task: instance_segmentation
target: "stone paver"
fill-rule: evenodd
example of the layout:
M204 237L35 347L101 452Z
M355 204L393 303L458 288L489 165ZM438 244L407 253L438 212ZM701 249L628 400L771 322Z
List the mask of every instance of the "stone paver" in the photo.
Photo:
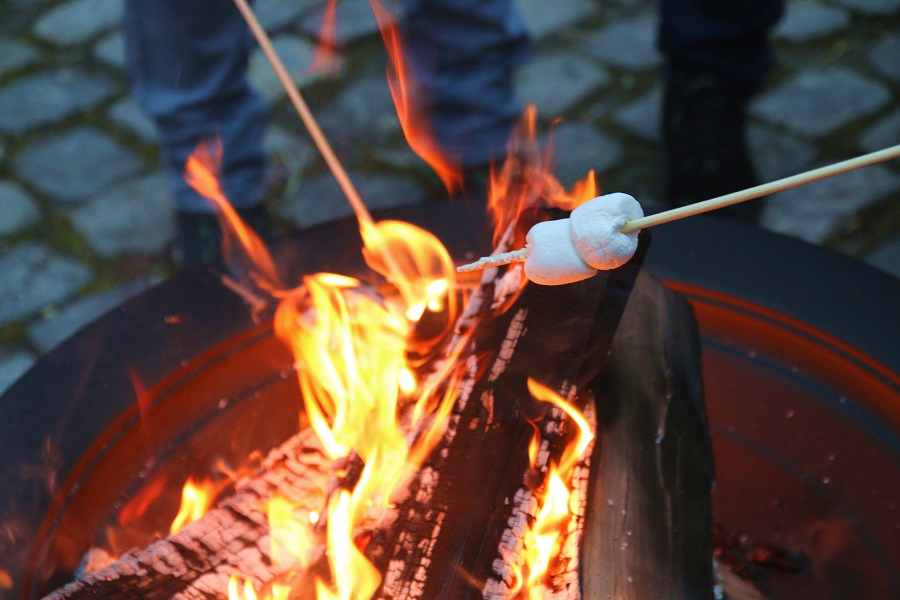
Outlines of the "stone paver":
M363 76L349 83L337 97L316 112L320 125L342 159L353 160L358 156L364 145L379 145L387 139L400 135L401 130L387 83L382 72Z
M773 37L796 43L806 42L832 34L847 28L851 22L850 16L846 11L836 7L817 4L809 4L798 2L787 2L785 9L785 13L773 32Z
M63 46L72 46L86 41L102 32L115 26L121 21L123 4L121 1L107 0L72 0L59 5L46 13L38 20L34 28L35 33L46 42Z
M80 298L51 317L37 321L29 326L27 336L32 346L42 353L47 353L85 326L111 310L117 307L132 297L163 281L159 276L151 275L126 282L108 290Z
M37 357L31 353L23 350L17 350L13 352L0 355L0 396L14 383L31 368L37 359Z
M751 105L751 112L757 117L786 128L792 131L815 138L825 136L853 120L873 114L891 101L892 94L882 83L866 77L848 68L835 67L826 69L803 72L771 91L764 94Z
M17 40L5 38L0 38L0 75L12 70L26 66L36 60L38 56L38 51L31 45Z
M126 59L124 39L120 31L116 30L103 37L95 43L92 49L93 56L112 67L122 70L126 68Z
M555 127L552 133L554 151L553 159L556 164L555 174L561 183L568 188L576 181L585 177L590 169L594 169L596 174L601 176L620 162L623 156L622 145L614 138L585 122L575 121L566 121Z
M879 204L890 194L900 190L900 177L884 165L876 165L827 179L777 194L769 198L763 211L762 222L764 227L814 243L821 243L840 231L858 213Z
M282 165L291 173L300 173L307 167L313 154L312 143L307 136L297 134L278 126L271 126L267 130L263 140L263 146L268 156Z
M159 255L173 242L175 234L174 214L164 175L159 172L144 177L130 180L111 189L69 213L74 226L85 238L97 254L104 257L112 257L130 254Z
M888 241L867 256L865 260L871 265L876 267L896 277L900 278L900 235L897 235Z
M102 75L87 72L77 69L59 69L55 71L45 71L22 77L0 88L0 132L12 134L21 134L33 128L59 121L78 112L91 108L110 98L115 92L115 85L110 79Z
M819 154L815 147L791 135L782 133L765 126L757 124L751 124L748 128L747 133L749 150L757 172L760 182L764 183L803 172L808 169Z
M313 57L314 48L308 41L293 35L283 34L272 39L272 44L288 72L297 84L302 87L321 78L320 74L307 72ZM287 95L261 49L254 49L250 59L249 78L252 84L272 103Z
M519 5L528 27L532 39L539 40L558 32L567 27L591 18L599 12L601 7L598 3L587 0L571 0L560 2L548 2L544 0L520 0Z
M661 56L656 47L656 34L658 26L658 18L655 12L616 22L591 35L581 47L584 51L609 65L620 69L637 70L647 70L661 63Z
M87 267L70 257L62 255L36 242L25 241L0 256L0 326L34 315L46 306L65 301L92 280L92 273Z
M867 152L874 152L900 143L900 109L895 109L894 111L881 118L864 131L860 137L859 145L861 149Z
M107 113L108 117L114 122L138 136L142 141L150 143L155 143L158 139L155 125L151 119L146 115L131 97L126 97L111 106Z
M873 46L868 55L869 60L879 73L885 77L896 83L900 83L900 35L894 34L883 37L878 43Z
M0 180L0 236L14 234L37 223L41 216L37 204L20 186L13 182Z
M300 227L308 227L352 215L352 210L331 174L320 176L303 182L296 196L284 200L277 210L279 215L293 222ZM405 178L387 175L367 175L351 172L350 176L368 207L373 210L420 203L425 201L427 197L425 192L420 186Z
M138 172L142 164L131 151L97 129L88 127L78 127L62 134L56 134L34 141L16 156L13 163L16 174L24 181L61 203L77 202L102 190L109 185Z
M662 105L662 99L663 93L661 88L657 87L649 92L625 105L613 115L613 121L620 127L644 141L655 143L659 141L661 133Z
M900 8L900 0L833 0L837 3L857 12L867 15L888 15L896 13Z
M563 114L611 81L610 76L603 68L590 61L573 54L564 52L556 52L537 56L517 72L515 80L516 96L525 102L534 102L540 114L546 117L555 117Z
M262 26L270 33L284 28L297 22L302 15L316 7L319 3L312 0L257 0L254 5L254 10Z

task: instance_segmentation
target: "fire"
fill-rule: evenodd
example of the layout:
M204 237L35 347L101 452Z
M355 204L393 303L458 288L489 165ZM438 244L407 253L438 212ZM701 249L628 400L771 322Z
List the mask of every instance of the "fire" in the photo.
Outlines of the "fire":
M230 266L240 266L247 270L254 282L262 288L267 290L278 289L281 285L274 264L265 245L255 232L242 221L227 199L219 184L218 171L222 156L221 140L216 138L201 141L187 161L185 167L185 181L213 205L220 222L223 235L222 241L223 255Z
M126 503L119 512L117 516L117 520L120 525L126 526L144 515L149 507L156 501L165 489L168 479L167 475L163 473L153 479L150 483L145 486Z
M183 528L187 524L200 518L207 512L219 491L219 486L210 480L206 479L196 483L192 478L188 478L182 490L182 499L180 508L170 527L170 533L174 534Z
M508 144L506 160L499 169L492 167L488 203L488 209L493 219L495 227L494 240L495 244L505 235L511 224L516 223L523 214L539 206L542 200L550 206L569 211L600 194L593 169L567 191L553 174L553 145L551 140L542 154L539 148L537 132L537 108L532 104L528 104Z
M517 587L513 596L530 600L540 600L547 597L547 580L552 568L554 558L559 555L573 512L570 506L573 492L570 484L575 466L593 438L589 425L583 415L553 391L529 378L528 383L529 391L537 400L550 402L565 412L575 423L578 429L575 439L565 448L559 462L550 464L541 492L537 498L539 509L534 522L524 536L524 566L515 572ZM537 451L540 445L539 435L536 431L529 449L529 455L533 469L537 467Z
M327 0L325 8L317 46L312 60L308 69L309 73L317 72L328 74L336 74L340 67L341 62L335 51L336 23L336 0Z
M282 496L276 496L268 502L267 511L270 533L270 556L274 564L286 569L290 569L296 566L304 569L307 565L307 552L316 542L316 536L313 527L318 520L318 513L309 509L309 505L314 505L314 501L299 502L293 501Z
M401 46L400 35L396 27L396 20L381 4L378 0L369 0L379 26L389 60L387 78L391 94L402 129L410 148L436 172L450 193L459 188L462 183L462 172L458 161L444 153L432 134L427 114L423 107L422 96L411 73L411 69Z
M228 589L228 600L288 600L291 589L287 586L277 584L273 584L268 592L259 595L249 579L245 580L243 586L240 585L237 575L233 575L229 578Z
M367 264L387 281L377 285L342 275L322 273L305 276L301 287L289 290L281 284L270 256L260 239L243 224L226 199L216 176L221 145L203 142L186 164L186 180L213 203L222 224L224 255L229 262L239 261L256 285L280 301L274 317L275 334L292 349L296 359L298 383L309 423L335 467L334 484L319 497L301 501L277 497L268 502L272 563L288 570L308 567L314 551L324 543L330 575L315 578L317 600L367 600L381 586L381 574L365 557L365 525L391 504L392 492L414 473L443 436L463 372L454 355L431 362L453 331L459 301L453 261L437 237L409 224L395 221L375 222L359 219ZM490 201L500 237L527 211L543 204L570 209L598 195L593 172L567 192L551 174L552 145L543 155L537 150L536 111L532 105L525 113L503 168L492 169ZM536 399L554 403L578 425L580 433L555 464L550 464L537 502L538 514L524 541L526 560L520 576L523 597L534 600L542 596L571 518L572 472L592 437L582 416L552 391L529 380L529 388ZM377 0L371 1L389 56L388 83L407 142L439 175L449 191L459 186L462 179L458 163L444 155L432 135L393 20ZM277 585L263 592L235 576L229 583L229 600L287 599L291 588ZM212 497L197 501L205 506L196 510L188 503L203 496L190 481L173 531L202 514ZM325 45L333 38L334 1L329 1L322 33ZM536 437L529 452L535 466L541 442Z

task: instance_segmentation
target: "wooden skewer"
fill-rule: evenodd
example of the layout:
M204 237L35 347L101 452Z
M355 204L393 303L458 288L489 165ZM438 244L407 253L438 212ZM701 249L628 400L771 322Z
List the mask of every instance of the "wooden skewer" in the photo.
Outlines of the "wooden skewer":
M237 6L271 65L289 98L350 204L361 224L372 225L374 222L369 211L363 202L345 169L340 162L309 108L273 47L270 39L262 27L246 0L234 0Z
M697 203L629 221L620 228L621 232L627 234L649 227L666 223L729 206L814 182L823 179L896 158L900 156L900 144L891 147L810 171ZM517 250L479 259L478 261L458 267L456 271L463 272L495 267L515 262L525 262L529 254L527 248Z
M368 231L377 235L378 230L370 213L309 108L274 48L269 37L260 24L247 0L234 0L238 8L268 60L294 107L354 211L362 232ZM397 260L386 243L381 243L378 248L378 254L382 259L387 270L386 276L389 281L396 281L405 277Z
M779 180L697 203L673 209L627 222L619 231L629 233L645 228L666 223L729 206L824 179L895 158L900 157L900 144L885 149Z

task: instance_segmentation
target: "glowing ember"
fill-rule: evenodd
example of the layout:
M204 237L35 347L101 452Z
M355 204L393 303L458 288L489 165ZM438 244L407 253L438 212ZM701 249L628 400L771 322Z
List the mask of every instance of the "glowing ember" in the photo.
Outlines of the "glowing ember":
M8 590L12 589L13 585L13 581L11 576L6 570L0 569L0 590Z
M176 533L189 523L201 518L209 509L219 490L219 486L210 480L206 479L200 482L196 482L189 477L183 488L181 505L178 513L170 526L170 533Z
M515 567L515 578L519 585L512 597L540 600L547 597L547 580L553 566L553 560L559 556L573 512L570 506L572 495L571 483L574 468L593 438L589 425L582 414L551 390L529 379L528 384L529 390L536 399L552 403L566 413L576 424L578 432L574 439L564 450L558 464L551 463L537 500L539 510L534 522L523 538L524 554L524 563L520 570ZM536 432L529 447L529 457L533 468L538 469L537 458L540 443L539 433Z

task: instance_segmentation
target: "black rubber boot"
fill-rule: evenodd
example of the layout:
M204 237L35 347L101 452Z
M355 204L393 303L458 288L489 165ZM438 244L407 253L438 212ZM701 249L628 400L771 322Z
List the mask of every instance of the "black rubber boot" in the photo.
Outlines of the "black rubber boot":
M214 213L192 213L178 211L177 217L182 253L182 267L186 269L194 269L221 264L222 260L222 233L218 219ZM271 240L274 236L274 228L269 219L266 207L261 205L236 210L238 214L263 240Z

